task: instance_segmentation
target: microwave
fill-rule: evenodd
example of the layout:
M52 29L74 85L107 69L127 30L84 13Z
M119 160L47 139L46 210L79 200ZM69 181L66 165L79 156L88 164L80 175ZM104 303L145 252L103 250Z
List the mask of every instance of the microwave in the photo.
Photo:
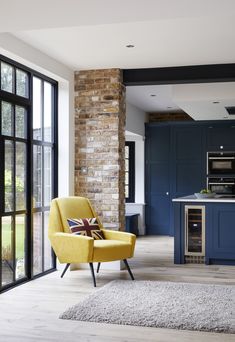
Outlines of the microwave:
M235 152L208 152L207 155L207 174L210 175L224 174L227 175L235 174Z
M222 195L225 197L234 197L235 195L235 178L231 177L208 177L207 182L207 188L218 195Z

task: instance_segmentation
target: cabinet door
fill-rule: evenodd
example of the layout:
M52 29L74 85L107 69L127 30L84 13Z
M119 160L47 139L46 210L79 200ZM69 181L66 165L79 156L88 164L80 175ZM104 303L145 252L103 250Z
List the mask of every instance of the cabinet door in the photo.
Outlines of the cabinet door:
M222 204L215 204L211 205L210 215L210 219L211 223L208 228L209 229L208 246L209 247L208 254L210 259L231 260L235 260L235 204Z
M207 128L207 150L210 151L227 150L227 151L231 150L231 151L235 150L235 124L227 123L229 124L221 124L215 123L217 124L208 125Z
M192 194L199 191L206 186L206 156L204 140L204 131L203 127L199 126L182 126L178 127L175 127L173 133L173 177L172 175L173 182L172 186L173 192L174 197L178 197Z
M146 154L147 158L146 163L146 230L148 235L170 235L170 185L169 168L170 152L170 126L161 126L159 127L149 127L146 142Z
M169 166L168 162L166 163L162 162L150 165L151 188L150 190L149 197L148 210L150 210L150 215L147 227L147 233L150 235L169 235L170 233L169 227L170 223L170 211L169 188Z

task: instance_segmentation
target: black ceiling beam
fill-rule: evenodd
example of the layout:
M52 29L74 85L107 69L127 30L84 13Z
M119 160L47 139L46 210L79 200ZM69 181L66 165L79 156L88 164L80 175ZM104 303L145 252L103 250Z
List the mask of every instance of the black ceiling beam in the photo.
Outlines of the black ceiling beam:
M155 68L137 69L123 69L123 82L126 86L139 85L147 85L170 84L199 83L214 82L230 82L235 81L235 62L230 64L223 64L201 65L190 66L174 67Z

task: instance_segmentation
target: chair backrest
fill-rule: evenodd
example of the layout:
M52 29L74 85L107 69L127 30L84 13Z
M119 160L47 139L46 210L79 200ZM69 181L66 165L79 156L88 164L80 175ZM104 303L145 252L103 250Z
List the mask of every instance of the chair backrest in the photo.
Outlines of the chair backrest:
M57 232L61 232L70 233L69 227L67 221L68 218L88 218L97 217L100 227L103 228L101 223L96 213L92 207L90 202L87 198L83 197L79 197L71 196L72 197L57 198L52 201L50 211L49 222L49 226L48 230L49 236Z

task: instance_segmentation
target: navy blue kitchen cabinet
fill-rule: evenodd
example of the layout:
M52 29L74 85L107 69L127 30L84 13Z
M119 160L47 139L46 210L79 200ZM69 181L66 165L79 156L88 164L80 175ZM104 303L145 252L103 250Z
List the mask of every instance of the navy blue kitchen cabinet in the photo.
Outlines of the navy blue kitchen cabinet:
M224 123L220 124L216 123L211 123L206 126L206 137L207 150L210 151L234 151L235 149L235 123Z
M207 152L220 150L229 151L235 151L235 121L204 121L157 123L152 123L146 124L146 151L145 180L146 224L146 231L148 235L174 235L173 228L174 224L173 219L173 207L171 202L172 198L183 196L197 192L201 189L206 187L206 178Z
M170 235L170 187L170 153L171 131L170 126L166 125L159 127L148 127L146 131L147 138L146 145L146 204L147 202L146 211L146 230L148 235Z
M231 203L215 202L212 203L208 202L188 202L183 200L179 202L174 202L174 262L177 264L183 264L185 260L185 206L191 205L189 207L198 206L205 206L205 264L235 265L235 202Z
M209 259L209 263L218 263L219 260L226 260L228 265L230 263L235 263L235 204L225 204L222 203L218 204L210 204L207 209L210 210L209 217L206 223L206 229L208 229L207 238L208 236L207 247L207 256Z
M206 187L206 157L204 140L204 131L203 127L194 125L175 126L172 131L172 138L173 142L172 151L172 187L172 196L177 197L185 196L198 191L201 189Z

